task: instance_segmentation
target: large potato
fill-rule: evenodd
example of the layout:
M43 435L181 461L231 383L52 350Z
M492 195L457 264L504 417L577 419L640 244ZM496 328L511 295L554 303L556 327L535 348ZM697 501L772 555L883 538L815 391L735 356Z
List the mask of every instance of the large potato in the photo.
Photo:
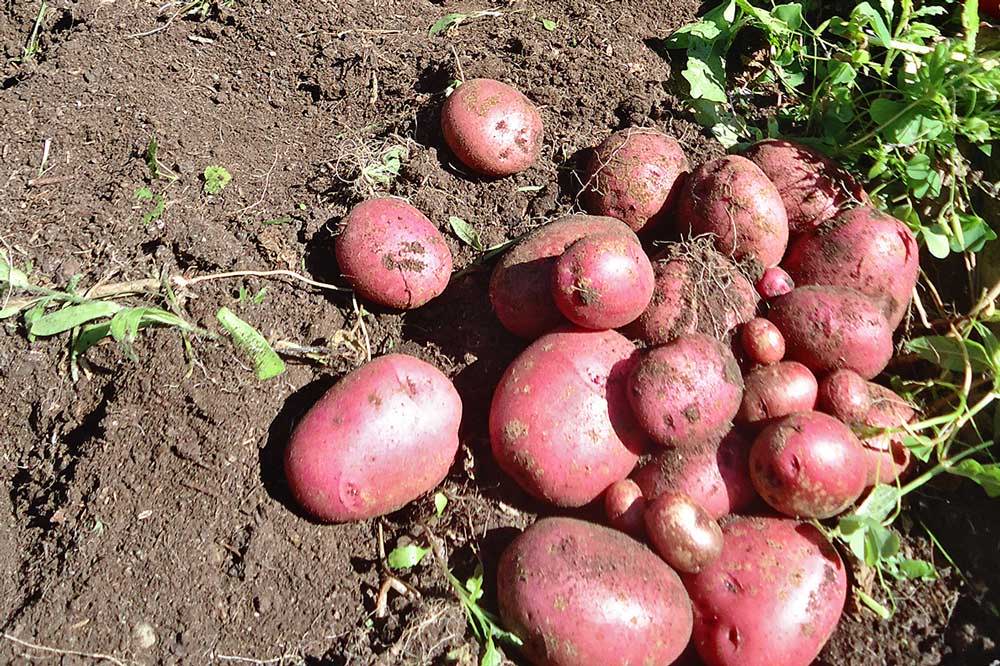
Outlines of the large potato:
M497 575L499 610L506 627L524 640L523 652L533 664L543 666L629 666L670 664L681 654L690 639L692 622L691 604L677 574L648 548L617 530L570 518L546 518L539 521L514 540L501 557Z
M458 431L462 413L462 402L451 381L432 365L407 355L393 354L374 359L339 380L305 415L295 428L285 454L285 472L293 498L310 514L323 522L342 522L362 519L393 512L436 486L445 478L459 447Z
M490 414L490 433L493 452L499 466L533 496L559 506L581 506L594 500L612 484L626 477L635 465L648 440L634 420L626 394L627 379L634 365L634 344L616 332L565 328L539 338L517 357L504 374L495 391Z
M722 554L698 574L684 575L684 582L694 606L693 643L706 666L808 666L815 659L836 627L846 599L847 581L844 565L836 551L819 531L808 524L789 519L766 517L737 517L723 524L724 544Z

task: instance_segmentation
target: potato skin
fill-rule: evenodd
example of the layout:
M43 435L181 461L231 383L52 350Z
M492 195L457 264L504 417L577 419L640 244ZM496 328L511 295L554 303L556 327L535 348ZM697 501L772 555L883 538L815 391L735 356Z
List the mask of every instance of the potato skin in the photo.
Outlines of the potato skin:
M690 601L677 574L648 548L617 530L575 519L558 517L541 519L514 540L501 556L497 574L498 604L505 627L524 640L523 652L531 663L541 666L633 666L641 664L669 664L683 652L691 636L692 617Z
M635 362L633 344L615 331L592 331L571 327L566 327L537 339L509 366L496 388L490 412L490 433L493 453L500 467L531 495L561 507L582 506L597 498L612 484L628 476L649 441L636 422L628 405L625 384Z
M818 410L831 415L849 425L862 423L865 417L872 406L872 398L869 392L869 382L853 371L845 369L832 372L819 382L817 404Z
M647 232L661 225L670 212L685 177L689 170L689 164L679 143L673 138L654 130L638 128L630 128L613 134L596 147L582 174L582 182L586 185L582 197L585 208L594 214L614 217L623 221L637 233Z
M756 439L750 452L750 475L756 489L768 504L781 513L792 517L824 519L838 515L858 498L866 486L868 467L866 457L859 440L847 426L830 416L819 412L799 412L786 417L767 427Z
M771 300L768 319L778 327L786 342L786 358L800 362L815 373L820 374L839 369L850 369L867 379L871 379L885 368L893 354L892 330L882 309L866 295L850 288L823 286L798 287L789 293Z
M628 380L628 398L638 422L654 441L667 446L688 446L720 437L726 432L739 407L743 389L743 380L736 360L727 344L702 334L694 334L680 337L667 344L648 351L641 356Z
M722 554L701 572L682 576L694 607L694 627L692 641L706 666L809 666L820 652L839 622L846 598L847 586L846 570L835 549L816 528L806 523L779 517L736 517L723 523L724 544Z
M361 297L384 306L399 309L412 309L420 306L442 293L448 284L452 269L452 256L443 236L424 214L404 201L392 198L377 198L361 202L350 211L335 242L335 253L341 272Z
M757 282L755 287L759 295L764 299L770 299L790 292L795 286L794 281L788 273L779 266L767 268Z
M305 414L293 432L284 457L285 474L293 497L307 512L322 522L342 522L366 519L395 511L441 483L453 462L459 445L458 431L462 413L462 402L451 381L431 364L403 354L391 354L374 359L342 378Z
M604 498L605 512L610 526L623 532L637 539L641 539L645 533L644 516L646 509L646 501L639 486L632 479L624 479L611 485L605 493Z
M723 547L723 535L718 523L713 520L703 508L686 495L674 493L665 493L650 503L645 514L646 531L651 543L662 558L676 570L683 573L698 573L719 556Z
M734 257L737 261L750 260L761 270L777 265L784 255L789 236L787 216L777 188L753 162L741 156L730 155L707 162L688 177L678 199L677 220L681 229L694 235L715 234L716 248L724 255Z
M851 426L862 429L895 429L891 432L877 432L861 439L868 466L868 486L893 483L908 470L912 459L911 453L904 443L906 432L900 429L917 415L914 409L902 398L890 389L864 380L851 371L838 371L825 378L820 385L823 410Z
M755 318L743 325L740 333L740 337L743 350L752 362L764 365L776 363L784 357L785 351L785 341L779 330L767 319Z
M809 411L814 409L817 398L818 384L814 375L805 365L792 361L783 361L772 365L756 367L744 377L745 388L742 401L736 418L738 422L756 427L760 427L774 420L796 412Z
M490 283L490 299L494 310L502 325L513 334L526 339L533 339L567 322L555 304L552 287L554 267L558 258L571 244L588 235L609 232L621 233L639 240L623 222L612 218L586 215L566 215L533 231L503 256L494 269Z
M478 174L493 177L505 176L527 170L537 159L541 149L543 134L543 123L539 111L526 96L516 89L504 83L490 79L470 79L456 88L444 103L441 114L441 127L445 141L458 160Z

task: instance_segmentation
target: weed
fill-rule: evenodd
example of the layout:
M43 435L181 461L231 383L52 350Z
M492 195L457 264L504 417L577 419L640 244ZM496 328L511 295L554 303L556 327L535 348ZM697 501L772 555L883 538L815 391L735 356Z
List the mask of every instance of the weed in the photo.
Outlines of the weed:
M144 160L150 175L150 179L154 181L162 177L172 181L179 177L159 161L159 145L155 136L152 136L149 141L143 154Z
M238 290L237 298L237 302L241 304L249 303L255 305L261 305L266 298L267 290L266 286L253 295L245 286L241 285Z
M504 12L496 10L485 10L469 13L471 14L457 13L451 13L447 14L433 24L429 30L429 36L433 37L438 35L445 34L455 29L460 25L469 21L483 18L503 16Z
M209 195L216 195L222 192L233 179L230 173L225 167L214 165L206 167L203 173L204 188L204 192Z
M145 227L153 222L161 218L165 210L165 199L162 195L154 193L149 187L144 186L139 188L135 191L135 197L136 201L141 203L154 202L153 207L143 214L142 220Z
M29 37L22 52L21 61L25 62L35 57L40 51L39 35L48 10L47 0L41 0L39 10Z
M226 307L221 307L217 313L217 318L220 324L229 334L237 347L247 355L253 363L257 378L262 381L278 376L285 371L285 364L264 337L253 327L241 319Z
M361 139L346 139L339 155L333 167L335 177L342 182L350 185L354 195L360 198L369 198L389 190L398 177L403 166L409 158L409 149L403 139L393 137L381 144ZM306 209L305 204L299 204L300 211Z
M460 217L449 216L449 224L452 230L459 239L477 251L481 252L485 249L474 227Z

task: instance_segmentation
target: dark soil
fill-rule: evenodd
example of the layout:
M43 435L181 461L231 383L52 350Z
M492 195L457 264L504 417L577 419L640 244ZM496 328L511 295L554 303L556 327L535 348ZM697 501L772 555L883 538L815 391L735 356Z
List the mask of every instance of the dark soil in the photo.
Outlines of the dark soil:
M388 617L374 617L375 600L385 575L379 563L379 534L390 549L402 538L442 538L459 577L471 575L478 555L484 561L488 592L499 550L540 511L499 474L489 454L486 415L493 386L520 346L497 325L486 300L487 272L472 264L476 255L447 231L449 215L469 221L487 246L510 239L576 205L569 167L577 154L620 127L655 126L679 138L695 164L722 151L693 124L669 91L670 66L645 44L694 16L696 2L511 1L500 16L471 20L446 37L427 37L429 25L448 12L481 8L454 2L343 0L206 5L206 18L173 16L180 4L53 0L40 25L37 53L21 58L40 7L36 1L7 0L0 7L0 243L39 281L60 286L79 273L84 287L167 274L191 276L237 270L292 269L324 282L338 280L330 242L337 220L371 190L357 177L385 147L404 144L410 152L400 175L383 190L408 198L446 232L460 273L443 296L408 315L379 311L365 319L373 355L396 349L431 361L453 378L466 403L462 453L443 489L451 501L440 519L429 496L382 520L338 526L315 525L291 508L280 470L281 450L297 417L338 377L363 361L363 338L349 294L316 291L290 280L226 279L204 282L178 295L181 312L198 326L218 332L214 312L227 305L273 340L332 349L325 365L292 362L283 376L262 384L225 337L193 336L191 358L175 330L144 331L131 360L113 343L92 349L77 381L71 377L67 337L28 341L18 321L6 320L0 333L0 561L0 660L21 663L60 656L16 641L141 663L475 663L479 651L446 579L431 562L397 575L423 594L415 602L391 592ZM823 657L822 664L985 664L1000 656L994 591L1000 586L996 557L1000 519L975 488L935 488L908 515L907 549L950 571L940 582L899 585L896 617L886 622L853 605ZM441 146L436 113L460 62L464 77L490 76L515 84L542 108L547 134L540 164L519 176L487 182L466 176ZM200 175L209 164L227 167L234 180L218 197L204 195ZM178 178L152 180L142 155L155 135L160 163ZM932 550L920 521L932 529L968 577L965 581ZM154 204L135 199L143 185L166 200L161 218L143 222ZM261 303L236 298L242 286L252 295L267 288ZM121 302L167 306L156 294ZM555 31L544 30L541 17L559 22ZM63 654L63 664L93 661Z

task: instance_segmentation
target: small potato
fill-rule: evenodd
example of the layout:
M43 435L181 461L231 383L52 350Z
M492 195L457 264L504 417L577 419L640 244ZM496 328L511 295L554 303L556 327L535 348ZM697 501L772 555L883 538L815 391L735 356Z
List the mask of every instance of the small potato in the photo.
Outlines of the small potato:
M641 246L632 236L612 232L586 236L573 243L557 261L553 273L553 295L557 307L570 322L586 328L600 330L620 327L636 319L647 308L654 289L654 272L649 260Z
M706 335L694 334L680 337L669 343L646 352L634 367L628 382L628 397L638 423L658 443L670 446L689 446L723 436L739 408L743 387L743 380L735 358L727 345Z
M792 517L826 519L840 514L858 498L866 486L868 469L866 457L859 440L847 426L830 416L817 412L798 412L770 425L756 439L750 453L750 474L755 487L766 502L779 512Z
M547 666L622 666L646 664L670 664L683 652L691 636L691 603L677 574L644 545L616 530L575 519L558 517L541 519L518 536L502 554L497 573L497 601L504 626L524 641L523 652L530 663Z
M785 361L766 366L760 366L749 372L744 379L744 392L739 411L736 418L738 422L756 427L760 427L774 420L796 412L809 411L815 408L818 387L816 378L805 365L792 361Z
M718 523L710 517L706 511L685 494L664 493L650 503L645 514L646 530L650 541L662 558L676 570L683 573L698 573L719 556L723 548L723 535Z
M826 392L833 396L833 400L828 400L829 412L860 431L869 432L861 440L868 465L868 487L879 483L892 484L908 470L911 462L911 453L904 442L907 433L902 427L914 419L916 412L910 405L892 390L874 383L861 380L862 387L853 379L834 373L824 381ZM850 389L843 385L850 381Z
M611 485L605 493L604 499L606 515L610 526L638 539L642 538L645 532L643 516L646 510L646 501L639 486L632 479L625 479Z
M787 272L780 267L775 266L766 269L755 285L757 291L763 299L770 299L790 292L795 286L794 282Z
M818 655L838 624L846 600L847 586L846 570L836 550L818 530L808 523L778 517L736 517L722 524L724 545L721 555L698 574L688 574L683 577L694 607L693 644L706 666L809 666Z
M521 92L504 83L489 79L471 79L458 86L446 100L441 113L441 124L443 136L449 148L463 164L479 174L492 177L506 176L526 170L537 160L542 146L543 124L539 111Z
M743 349L747 356L752 362L764 365L772 364L781 360L785 354L785 341L779 330L768 320L761 318L755 318L743 325L740 336Z
M832 372L819 383L817 403L819 411L829 414L849 425L862 423L872 406L872 400L868 388L869 382L853 371L844 369Z
M688 162L679 143L671 137L650 129L630 128L613 134L595 149L582 174L584 207L592 213L614 217L623 221L637 233L647 232L659 226L669 214L681 184L689 169Z
M441 483L453 462L459 445L458 433L463 404L451 381L432 365L404 354L392 354L374 359L342 378L306 413L293 432L285 454L284 469L293 498L310 514L323 522L342 522L360 520L393 512Z
M442 293L449 283L452 267L452 256L444 238L426 216L404 201L392 198L378 198L365 201L354 207L344 221L342 231L336 240L335 251L340 270L361 297L383 306L400 309L415 309Z

